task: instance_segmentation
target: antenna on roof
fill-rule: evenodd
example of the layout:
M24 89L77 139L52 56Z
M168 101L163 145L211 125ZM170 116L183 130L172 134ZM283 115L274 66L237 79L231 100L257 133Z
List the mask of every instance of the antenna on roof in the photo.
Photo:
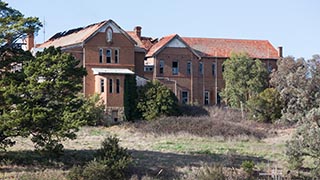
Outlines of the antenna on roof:
M45 42L45 35L46 31L45 30L46 25L45 16L43 19L43 42Z

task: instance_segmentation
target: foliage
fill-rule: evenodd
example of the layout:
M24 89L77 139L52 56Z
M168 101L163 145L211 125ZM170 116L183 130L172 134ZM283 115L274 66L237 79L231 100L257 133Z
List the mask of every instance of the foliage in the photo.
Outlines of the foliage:
M23 72L19 70L23 63L33 58L30 52L26 52L21 49L21 44L17 43L17 41L25 37L28 33L37 32L41 26L41 24L37 18L28 17L26 18L17 10L10 7L9 8L7 3L0 1L0 10L1 14L0 23L0 93L0 149L5 148L8 146L13 145L14 142L9 137L14 137L19 135L19 130L16 125L19 124L19 120L13 119L9 120L5 119L6 114L10 112L15 108L14 104L22 102L22 93L16 87L22 84L25 77Z
M276 120L281 118L282 103L280 99L280 96L276 89L272 88L267 88L262 92L257 95L252 96L247 103L251 118L254 120L262 122L271 123L275 121Z
M33 33L38 31L42 25L41 24L38 18L32 17L25 17L22 13L17 10L10 7L9 8L7 2L0 1L0 12L1 16L0 21L0 46L2 47L6 46L7 47L11 47L15 45L17 41L18 40L25 37L27 33Z
M241 104L245 105L246 101L252 96L257 94L264 90L267 84L268 78L268 73L266 68L262 62L258 59L254 60L247 55L249 54L241 53L239 54L232 54L230 58L226 60L223 64L224 68L223 76L225 81L225 87L222 92L222 96L228 105L235 108L240 108Z
M230 109L226 110L226 109L215 108L213 107L207 110L211 113L210 116L190 117L185 116L183 117L165 117L159 118L151 122L142 122L133 124L135 128L135 130L144 133L150 133L158 135L177 134L182 133L186 133L202 137L216 137L218 136L228 138L233 138L241 136L253 137L259 139L265 138L268 135L267 130L270 125L266 124L259 123L252 121L242 120L241 116L241 112Z
M283 119L286 121L298 123L298 127L292 138L287 144L286 156L288 156L289 162L294 168L302 168L303 162L306 158L311 159L314 163L313 171L319 174L320 166L320 110L319 106L320 102L320 67L319 56L314 56L311 60L307 61L300 59L296 60L292 57L288 57L283 59L278 62L278 70L272 74L272 82L276 89L280 92L280 96L283 100L285 105L283 109Z
M242 162L241 167L249 176L252 176L254 171L255 163L253 161L249 161L247 160Z
M152 81L154 82L149 82L139 90L139 100L137 106L138 110L142 113L142 117L147 120L152 120L156 118L157 117L165 115L165 116L176 115L178 114L178 100L174 94L170 89L163 85L158 81Z
M104 112L105 106L102 102L99 94L95 94L87 98L82 107L83 110L81 111L85 112L86 117L87 121L87 125L93 126L100 125L105 125L104 118Z
M125 78L125 84L124 89L125 87L124 96L124 106L125 116L126 120L131 121L132 121L139 118L139 114L137 108L137 98L138 96L137 91L136 76L134 75L126 75Z
M95 159L86 164L84 167L74 167L68 175L69 179L73 180L77 179L96 180L103 180L124 179L124 171L127 167L132 161L132 157L127 151L127 149L123 148L118 145L119 141L116 137L109 137L102 142L102 147L96 152Z
M75 133L81 125L87 121L88 115L83 109L86 100L78 94L82 88L82 78L86 73L85 69L79 66L79 61L69 54L62 53L61 50L51 47L36 55L38 56L23 66L24 78L22 82L12 83L10 85L15 87L15 91L6 89L5 94L8 93L6 100L14 103L10 110L2 114L1 119L8 127L14 127L17 131L17 135L26 137L32 134L32 141L36 144L36 148L56 152L60 151L63 147L59 142L66 138L74 139L76 137ZM18 100L10 100L18 96Z

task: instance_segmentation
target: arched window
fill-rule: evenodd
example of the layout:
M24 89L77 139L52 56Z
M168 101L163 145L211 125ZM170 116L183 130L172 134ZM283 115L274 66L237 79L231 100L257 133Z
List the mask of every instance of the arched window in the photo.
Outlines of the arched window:
M113 34L113 30L109 27L108 29L107 27L106 34L106 39L108 43L111 43L112 41L113 36L112 38Z

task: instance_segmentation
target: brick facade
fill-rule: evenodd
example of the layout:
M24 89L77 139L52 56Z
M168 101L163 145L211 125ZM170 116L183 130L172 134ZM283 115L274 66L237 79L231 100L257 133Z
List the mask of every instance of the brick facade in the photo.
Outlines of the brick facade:
M219 104L219 94L224 86L224 81L222 75L222 62L227 59L231 51L235 51L239 50L246 51L254 57L261 59L270 68L276 68L276 61L279 57L273 46L268 41L248 40L232 40L201 38L182 38L177 35L170 35L159 40L148 37L141 36L141 27L137 27L132 31L123 31L113 20L108 20L79 29L71 30L66 33L58 33L43 44L37 46L43 48L51 46L60 47L65 51L73 54L76 58L80 60L80 65L86 68L88 74L83 80L83 93L88 96L99 93L103 102L105 103L107 119L115 121L119 121L123 120L124 92L124 85L125 75L132 72L141 77L151 80L159 80L171 89L176 95L181 103L187 103L203 105L214 105ZM230 44L233 48L226 47Z

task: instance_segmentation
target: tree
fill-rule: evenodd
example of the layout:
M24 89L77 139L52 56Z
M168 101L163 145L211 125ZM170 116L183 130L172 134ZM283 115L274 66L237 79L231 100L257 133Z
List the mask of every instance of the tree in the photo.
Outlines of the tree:
M288 141L286 154L288 155L289 163L297 168L302 166L302 162L306 157L314 161L314 165L313 169L318 178L320 174L320 109L319 105L320 103L320 67L319 56L314 56L312 60L306 61L303 58L296 60L292 57L286 57L278 62L278 70L272 74L271 83L275 86L284 102L283 115L282 119L292 123L298 123L298 128L290 141Z
M21 43L18 43L18 41L27 36L28 33L36 33L39 29L41 27L41 23L39 22L38 18L30 17L25 18L19 11L9 7L7 3L0 1L0 71L0 148L4 148L9 145L12 145L14 142L10 140L9 136L10 137L18 136L20 133L16 123L19 120L9 120L5 117L9 116L7 114L14 110L14 105L22 102L22 93L15 88L23 83L25 77L24 73L20 70L23 64L27 61L33 59L32 55L28 52L23 51L21 48Z
M72 55L66 53L62 53L61 50L51 47L37 54L36 58L24 65L22 69L25 75L23 83L16 84L16 90L21 96L20 102L16 103L9 112L5 113L2 117L3 121L17 129L17 135L26 137L30 135L32 136L31 140L35 143L36 148L58 153L64 147L59 143L66 138L73 139L76 137L75 133L81 124L85 124L89 115L85 110L85 99L78 94L82 88L82 77L86 74L86 70L79 66L79 61L75 59Z
M137 91L136 76L134 75L126 75L125 77L125 81L124 102L124 106L125 116L126 120L131 121L135 120L135 119L139 118L139 114L137 108L137 102L138 96Z
M254 60L249 57L248 54L243 53L237 54L233 53L230 58L226 60L223 64L224 68L223 76L225 81L225 87L222 92L222 96L225 100L228 105L235 108L239 108L244 105L245 105L247 100L252 96L257 94L261 92L266 88L268 80L268 73L266 68L262 62L258 59Z
M158 81L152 81L154 82L149 82L144 86L140 89L138 98L139 100L137 106L138 110L142 113L142 117L147 120L151 120L157 117L164 115L177 115L178 113L178 100L172 91Z
M280 95L275 88L268 88L263 91L257 95L252 96L248 101L247 104L250 113L250 117L254 120L268 123L272 123L276 120L281 119L282 102L280 99Z

